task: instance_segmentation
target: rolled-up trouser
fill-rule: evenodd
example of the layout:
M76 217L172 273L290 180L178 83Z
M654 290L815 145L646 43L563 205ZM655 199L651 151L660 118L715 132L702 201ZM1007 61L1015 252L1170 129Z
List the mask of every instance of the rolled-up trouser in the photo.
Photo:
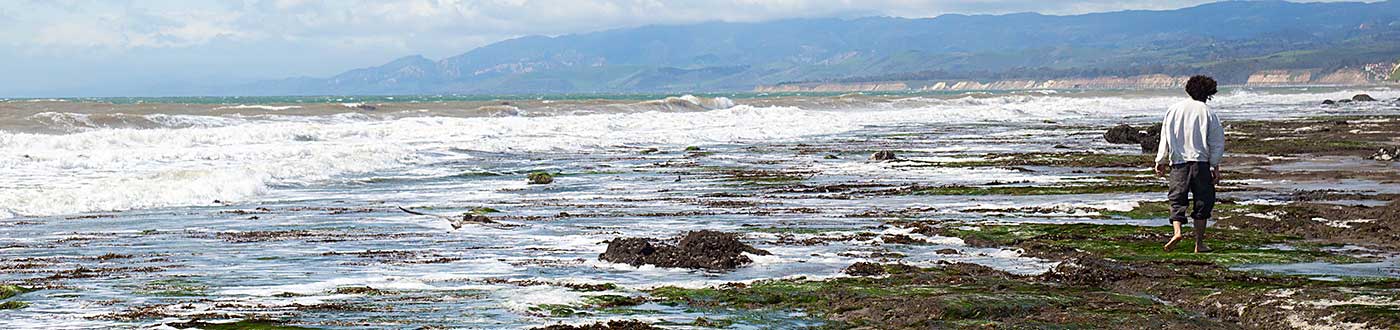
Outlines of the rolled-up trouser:
M1186 223L1188 216L1187 211L1190 206L1190 218L1200 220L1210 219L1216 200L1214 182L1209 162L1187 162L1172 165L1169 176L1169 189L1168 196L1171 214L1170 221ZM1188 198L1188 192L1194 199L1194 206Z

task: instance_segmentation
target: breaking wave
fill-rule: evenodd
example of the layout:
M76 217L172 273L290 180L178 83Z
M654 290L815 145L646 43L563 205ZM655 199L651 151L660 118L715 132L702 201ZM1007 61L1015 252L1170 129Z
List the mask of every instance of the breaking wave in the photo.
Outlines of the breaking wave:
M633 111L577 115L525 116L514 105L491 108L500 116L383 116L354 113L315 116L245 115L96 114L84 115L44 112L26 119L65 128L62 135L0 131L0 201L0 217L53 215L100 211L211 204L214 200L233 201L251 200L281 188L355 182L354 175L405 173L428 175L444 164L471 162L463 150L519 154L542 152L605 151L618 145L679 146L787 140L848 132L871 126L885 125L1055 121L1101 123L1153 117L1179 97L1153 96L1071 97L1039 94L990 97L903 97L882 99L857 107L834 109L805 109L797 106L736 104L732 99L685 96L626 104ZM1325 110L1316 105L1319 99L1348 97L1355 92L1271 95L1243 91L1220 96L1215 103L1228 115L1274 114L1301 115ZM1396 91L1372 92L1377 97L1396 98Z

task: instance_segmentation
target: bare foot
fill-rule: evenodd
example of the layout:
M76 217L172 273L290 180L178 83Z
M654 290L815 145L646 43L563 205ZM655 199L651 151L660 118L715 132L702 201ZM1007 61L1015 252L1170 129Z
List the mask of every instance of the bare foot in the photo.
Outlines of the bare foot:
M1168 252L1172 249L1183 239L1183 235L1174 235L1166 244L1163 248L1164 251Z
M1200 247L1196 247L1194 252L1197 253L1208 253L1213 251L1214 250L1204 246L1198 246Z

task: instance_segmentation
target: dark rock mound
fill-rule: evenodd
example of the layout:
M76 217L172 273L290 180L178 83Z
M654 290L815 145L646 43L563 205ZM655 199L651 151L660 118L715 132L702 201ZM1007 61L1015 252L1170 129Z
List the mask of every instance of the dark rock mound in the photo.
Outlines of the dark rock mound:
M1067 259L1082 255L1084 253L1072 248L1063 246L1047 244L1042 242L1032 241L1028 241L1014 245L1021 250L1023 256L1055 260Z
M1104 137L1105 141L1114 144L1139 144L1144 153L1156 153L1160 140L1161 124L1155 124L1144 129L1139 129L1130 125L1125 124L1121 124L1111 128L1105 132Z
M943 269L961 275L982 278L1000 278L1004 279L1015 278L1016 276L1007 272L995 269L987 266L963 262L954 262L940 261L936 264Z
M1365 94L1358 94L1352 97L1353 102L1354 101L1361 102L1369 102L1378 101L1370 96L1371 95Z
M1104 134L1104 138L1108 143L1117 144L1136 144L1141 142L1140 138L1144 133L1138 129L1130 125L1125 124L1121 124L1111 128Z
M1321 103L1324 105L1335 105L1336 103L1335 101L1328 99L1329 100L1325 100Z
M614 320L605 323L601 322L585 325L553 325L545 327L541 327L531 328L531 330L644 330L663 329L651 325L647 323L635 320Z
M919 269L913 266L902 264L882 264L870 262L856 262L842 271L845 273L854 276L878 276L892 274L908 273Z
M1090 286L1132 278L1137 276L1136 271L1128 265L1107 259L1085 255L1063 261L1041 277L1045 280L1076 285L1083 285Z
M1156 153L1160 142L1162 125L1159 123L1151 126L1146 129L1144 134L1140 140L1140 147L1143 153Z
M652 265L663 267L715 270L731 270L753 261L742 254L769 255L769 252L755 248L740 241L737 234L705 230L686 233L675 245L655 243L650 240L641 238L620 238L609 241L607 250L599 256L600 260L627 264L635 266Z
M883 242L887 244L896 244L913 245L928 244L928 242L921 239L914 238L910 236L906 235L893 234L891 235L883 235L880 237Z
M887 274L883 266L877 263L867 262L858 262L844 269L843 272L849 275L856 276L877 276Z
M870 158L870 160L879 161L885 161L898 159L896 155L893 151L883 150L885 151L878 151L873 154Z
M1381 161L1395 161L1400 160L1400 147L1392 147L1388 148L1382 148L1368 158L1369 159Z

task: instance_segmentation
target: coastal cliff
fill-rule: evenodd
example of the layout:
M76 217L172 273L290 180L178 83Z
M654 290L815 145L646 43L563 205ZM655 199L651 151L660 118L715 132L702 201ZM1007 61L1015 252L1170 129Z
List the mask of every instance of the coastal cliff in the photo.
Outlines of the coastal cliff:
M1290 85L1362 85L1382 83L1389 81L1395 81L1395 71L1400 68L1400 63L1373 63L1358 67L1338 69L1330 72L1323 72L1319 70L1266 70L1257 72L1249 77L1246 85L1261 86Z
M925 86L919 90L935 91L956 90L1005 90L1028 89L1148 89L1173 88L1182 86L1187 77L1182 77L1159 74L1125 77L1116 77L1076 78L1041 80L1007 80L984 83L973 81L939 82Z
M807 84L792 84L762 85L755 87L754 91L759 92L835 92L858 91L898 91L909 90L909 86L905 83L901 82L871 82L869 83L829 83Z
M1112 76L1085 78L998 80L994 81L952 80L858 82L847 83L835 82L803 83L789 83L774 85L760 85L753 88L754 92L862 92L885 91L946 91L1064 89L1162 89L1181 88L1188 77L1184 75L1148 74L1124 77ZM1318 69L1278 70L1261 70L1249 75L1243 86L1345 85L1368 85L1400 82L1400 62L1394 63L1376 63L1327 71Z

